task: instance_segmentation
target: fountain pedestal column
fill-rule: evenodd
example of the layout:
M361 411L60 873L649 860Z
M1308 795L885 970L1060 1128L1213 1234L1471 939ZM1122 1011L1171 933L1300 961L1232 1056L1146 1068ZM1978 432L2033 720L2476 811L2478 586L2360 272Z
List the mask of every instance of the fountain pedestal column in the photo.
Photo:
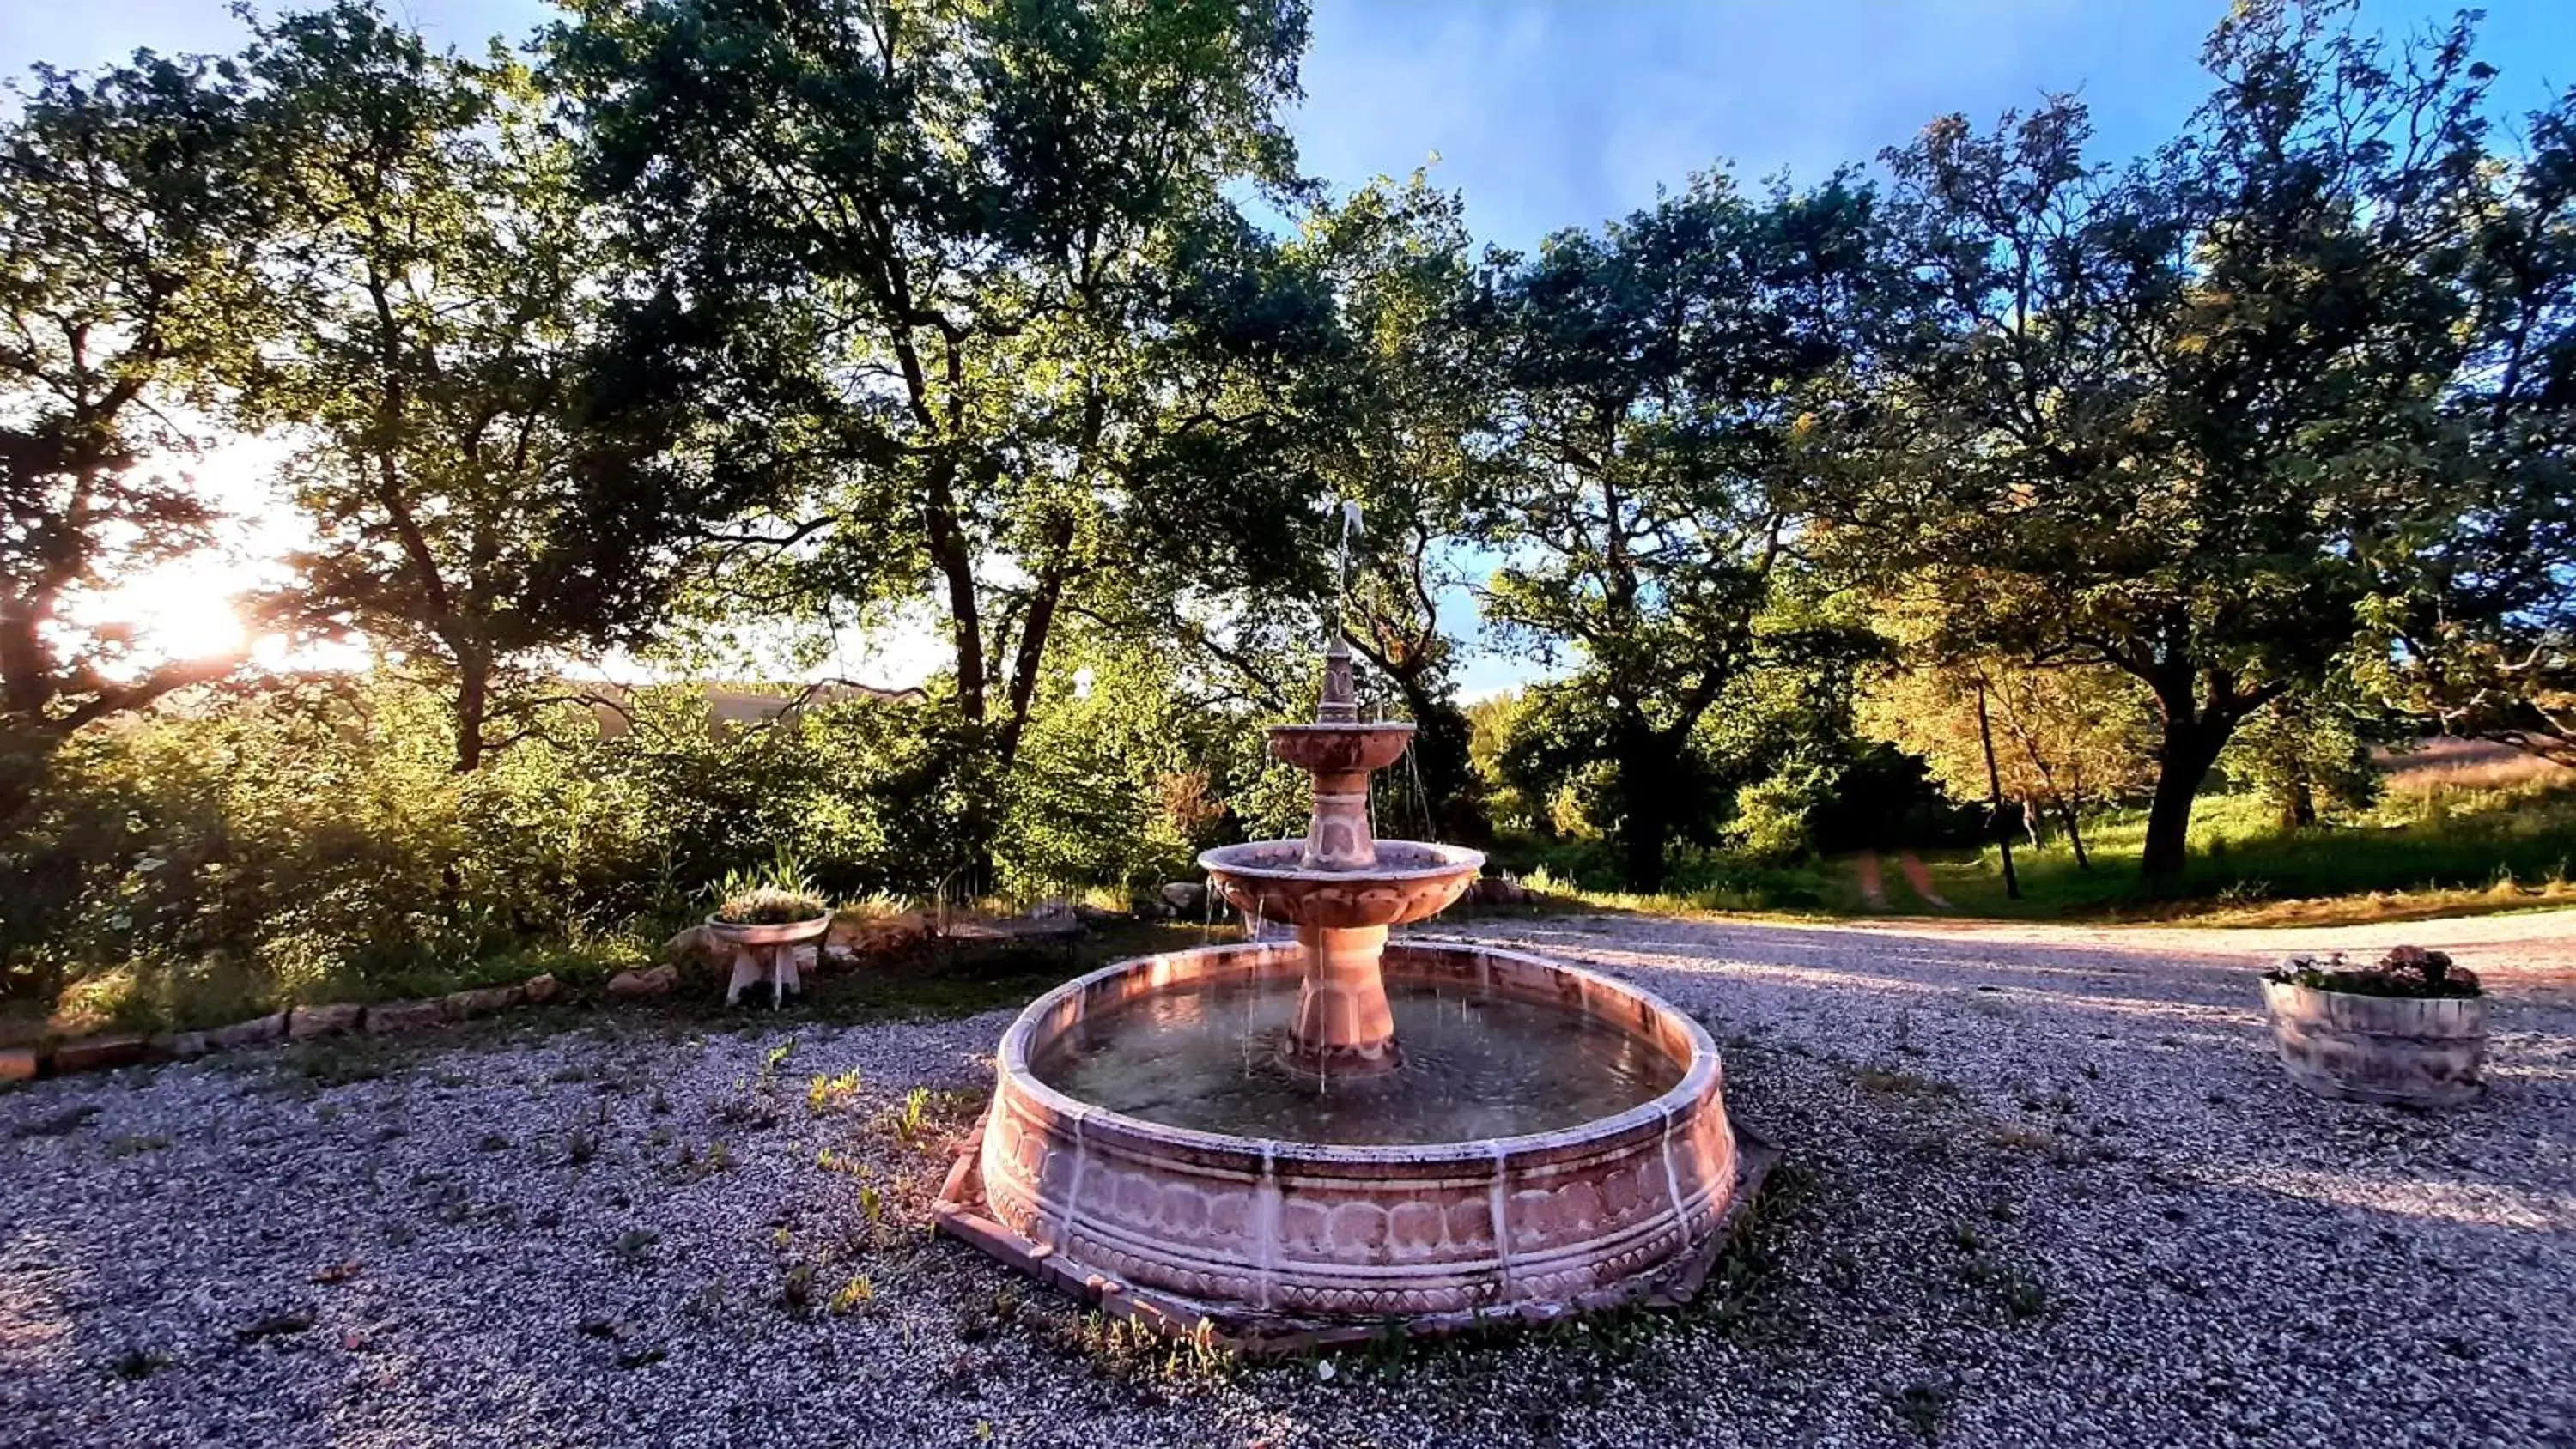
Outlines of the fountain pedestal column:
M1305 967L1296 1018L1282 1055L1293 1068L1323 1076L1364 1074L1396 1067L1401 1059L1381 972L1381 958L1389 932L1386 926L1340 928L1299 925L1296 936L1305 949Z

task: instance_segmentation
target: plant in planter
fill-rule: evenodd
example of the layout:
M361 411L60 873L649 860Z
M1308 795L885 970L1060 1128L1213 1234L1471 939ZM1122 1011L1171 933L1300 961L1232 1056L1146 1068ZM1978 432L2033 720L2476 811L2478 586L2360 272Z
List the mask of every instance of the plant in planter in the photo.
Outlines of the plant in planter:
M2318 1095L2381 1104L2436 1106L2465 1102L2481 1090L2486 1041L2486 999L2475 973L2453 965L2445 953L2400 945L2371 967L2349 967L2339 952L2326 958L2293 957L2263 977L2266 1002L2282 1063L2294 1083Z
M832 907L791 854L782 851L764 871L733 871L715 889L720 903L705 923L711 935L735 948L726 1001L735 1004L746 986L764 981L772 985L774 1010L790 991L802 991L795 957L799 948L819 943L829 929Z

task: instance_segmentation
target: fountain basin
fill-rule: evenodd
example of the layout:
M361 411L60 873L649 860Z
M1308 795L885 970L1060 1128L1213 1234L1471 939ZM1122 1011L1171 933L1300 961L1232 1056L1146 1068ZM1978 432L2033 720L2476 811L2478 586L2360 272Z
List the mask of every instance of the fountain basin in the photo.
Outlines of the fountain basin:
M1544 1317L1693 1288L1738 1191L1738 1149L1725 1112L1718 1052L1699 1024L1634 986L1528 954L1466 944L1389 944L1382 963L1391 988L1423 987L1580 1018L1669 1060L1671 1087L1602 1118L1520 1135L1370 1146L1233 1135L1145 1121L1048 1086L1033 1063L1159 999L1298 979L1306 953L1293 943L1213 947L1121 962L1067 984L1032 1003L1001 1041L994 1099L978 1141L942 1196L942 1229L1069 1288L1179 1326L1205 1321L1240 1342L1301 1324L1464 1323L1497 1316Z
M1307 846L1303 840L1255 841L1205 851L1197 859L1215 887L1233 906L1262 918L1303 927L1342 929L1405 924L1430 918L1457 901L1476 880L1486 859L1481 852L1449 845L1391 840L1374 842L1375 864L1342 872L1300 867Z

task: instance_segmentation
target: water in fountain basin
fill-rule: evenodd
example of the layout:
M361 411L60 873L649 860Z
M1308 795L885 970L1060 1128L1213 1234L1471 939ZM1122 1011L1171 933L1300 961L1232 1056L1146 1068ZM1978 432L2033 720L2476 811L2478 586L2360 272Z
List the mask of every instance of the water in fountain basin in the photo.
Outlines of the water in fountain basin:
M1244 1136L1347 1145L1392 1145L1462 1141L1548 1131L1603 1117L1657 1097L1680 1080L1680 1065L1636 1037L1560 1009L1412 983L1389 982L1388 994L1405 1060L1400 1070L1345 1090L1339 1083L1324 1091L1279 1063L1275 1047L1292 1020L1299 988L1293 979L1160 992L1071 1031L1031 1065L1041 1081L1078 1099L1164 1125Z

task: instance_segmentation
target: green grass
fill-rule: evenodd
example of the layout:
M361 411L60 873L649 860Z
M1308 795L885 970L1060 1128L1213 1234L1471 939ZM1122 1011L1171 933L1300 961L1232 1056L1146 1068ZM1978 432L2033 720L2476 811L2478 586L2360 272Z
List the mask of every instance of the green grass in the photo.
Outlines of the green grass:
M2022 898L2007 897L1997 849L1930 860L1933 883L1961 915L2046 919L2165 919L2217 925L2325 925L2576 904L2569 863L2576 858L2576 793L2551 781L2521 788L2473 792L2465 801L2396 792L2368 814L2308 829L2283 829L2259 800L2244 796L2207 796L2195 808L2189 861L2181 885L2163 894L2146 891L2137 870L2146 824L2139 813L2098 822L2086 833L2093 868L2081 870L2060 840L2037 852L2021 845L2014 853ZM1890 911L1929 913L1930 908L1891 879Z
M2119 812L2086 823L2090 868L2080 868L2060 836L2036 851L2017 839L2014 851L2021 898L2006 895L1998 849L1925 853L1932 884L1952 908L1943 912L1920 898L1905 880L1895 850L1881 851L1886 909L1872 912L1862 901L1850 859L1786 868L1749 869L1714 860L1688 862L1675 872L1683 887L1655 894L1589 889L1536 872L1528 880L1549 894L1533 905L1477 909L1480 916L1534 915L1589 910L1694 916L1751 914L1796 918L1905 915L2052 920L2153 921L2220 926L2336 925L2576 905L2576 773L2547 767L2506 771L2395 773L2379 805L2310 829L2284 829L2264 801L2249 795L2206 795L2195 806L2187 869L2181 882L2151 891L2137 871L2146 829L2144 811Z

